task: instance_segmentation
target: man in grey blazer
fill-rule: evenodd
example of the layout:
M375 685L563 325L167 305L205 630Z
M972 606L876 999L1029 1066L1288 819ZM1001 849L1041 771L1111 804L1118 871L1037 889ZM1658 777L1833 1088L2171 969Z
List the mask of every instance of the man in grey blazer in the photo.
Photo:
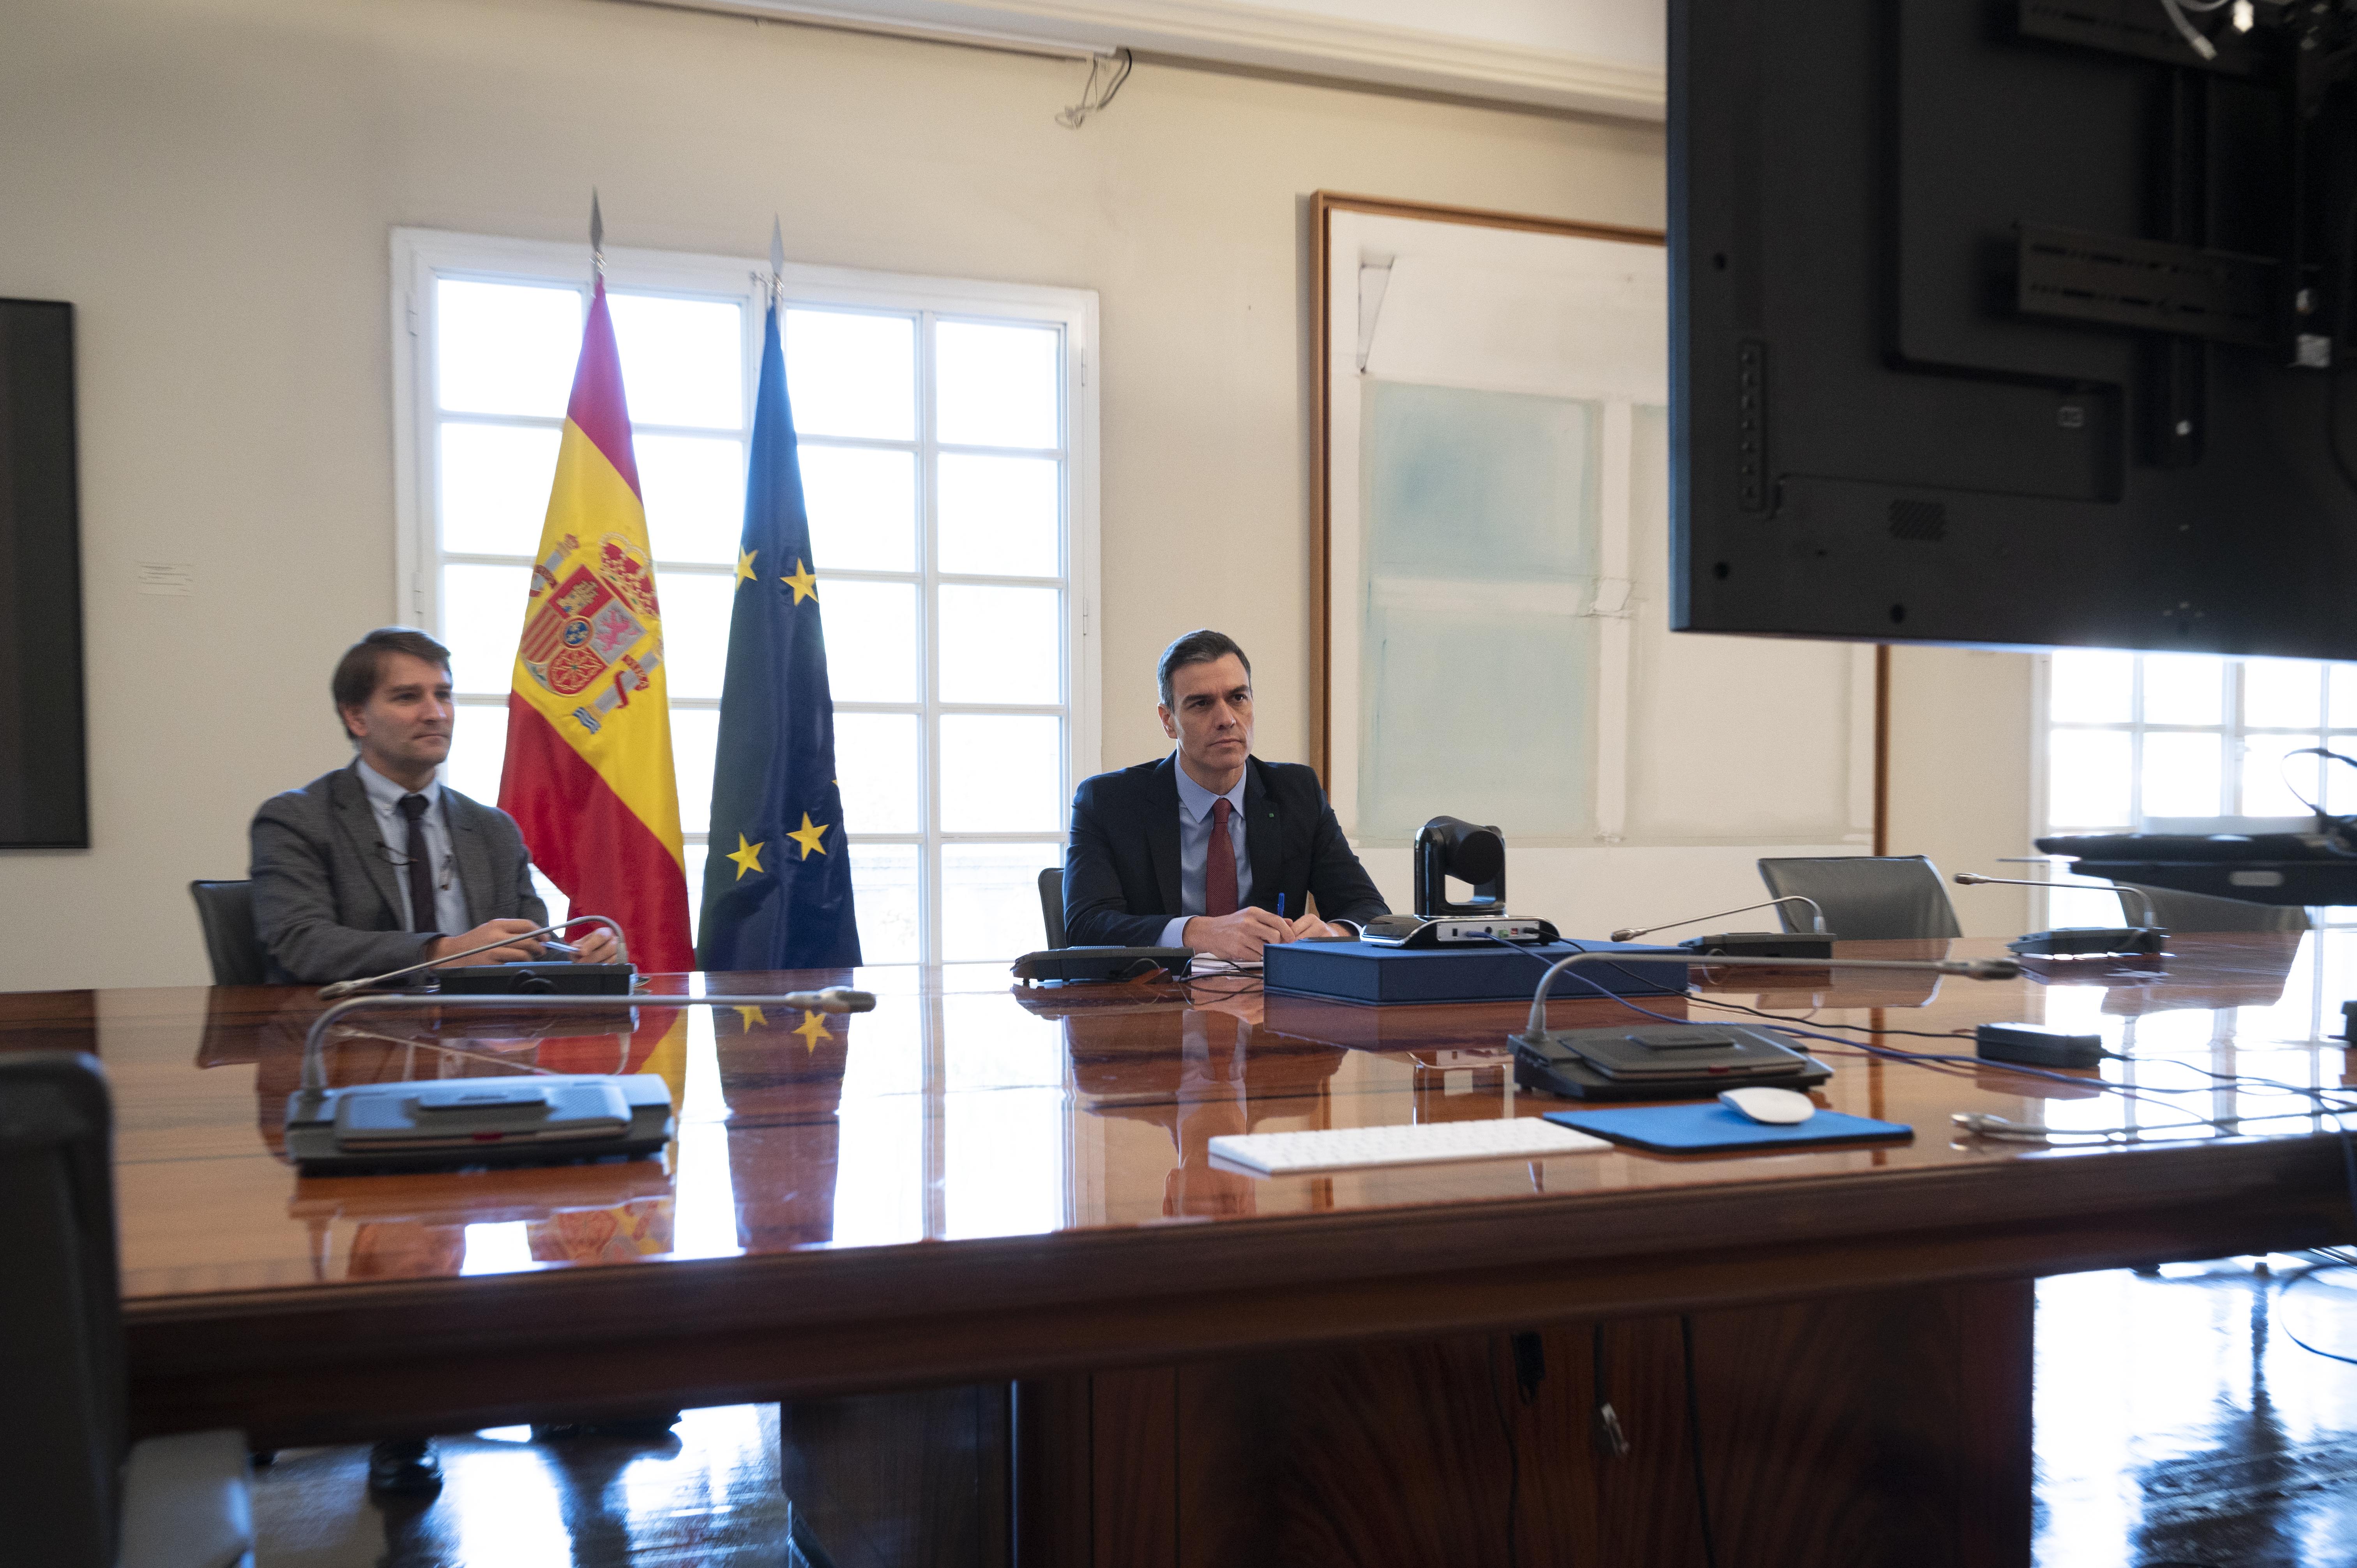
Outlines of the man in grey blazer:
M357 754L351 764L264 802L251 824L251 867L257 929L273 982L319 983L376 974L490 944L490 950L452 962L472 964L538 958L544 944L522 935L547 923L547 913L531 881L529 854L511 817L438 784L434 774L448 754L454 713L447 649L421 630L390 626L371 632L344 654L330 682L334 705ZM426 1438L379 1441L370 1455L370 1485L378 1490L421 1495L439 1488L442 1476ZM579 943L580 961L611 961L612 935L600 928Z
M330 684L335 707L357 754L351 764L264 802L251 824L251 866L257 929L274 982L321 983L379 973L515 938L459 964L539 958L542 942L521 935L548 922L531 879L529 854L511 818L436 782L434 772L448 755L453 718L447 650L422 631L393 626L371 631L342 656ZM612 937L601 928L580 943L582 961L610 961Z

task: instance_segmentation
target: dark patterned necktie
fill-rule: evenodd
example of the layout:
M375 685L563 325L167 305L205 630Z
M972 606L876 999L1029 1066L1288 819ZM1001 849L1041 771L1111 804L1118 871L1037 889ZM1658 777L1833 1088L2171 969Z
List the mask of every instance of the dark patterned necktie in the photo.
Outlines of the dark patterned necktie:
M398 805L406 821L405 855L413 931L422 933L436 930L434 875L422 819L430 805L426 798L418 792L404 795Z
M1234 913L1238 906L1238 871L1229 827L1232 804L1224 795L1214 801L1211 839L1207 851L1205 887L1205 913L1214 918Z

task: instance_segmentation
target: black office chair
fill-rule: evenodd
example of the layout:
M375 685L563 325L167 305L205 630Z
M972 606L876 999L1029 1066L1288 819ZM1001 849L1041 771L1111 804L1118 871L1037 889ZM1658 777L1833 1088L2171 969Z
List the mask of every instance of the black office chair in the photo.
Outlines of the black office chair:
M196 881L188 886L198 908L215 986L264 984L265 981L264 953L256 931L251 881Z
M1038 875L1038 886L1048 949L1061 949L1068 946L1063 914L1063 873L1060 867L1043 868Z
M1925 856L1894 857L1856 856L1761 858L1757 865L1772 897L1806 897L1820 906L1828 932L1847 940L1957 938L1963 934L1938 871ZM1807 931L1813 928L1807 908L1783 904L1778 908L1786 931Z
M5 1420L0 1422L0 1517L6 1521L6 1561L66 1568L252 1568L253 1534L244 1435L214 1432L126 1444L124 1363L110 1157L111 1112L104 1079L96 1058L74 1052L0 1052L0 1212L8 1215L7 1262L0 1271L0 1389L6 1390Z
M2152 920L2172 933L2239 932L2307 932L2314 925L2305 907L2263 905L2242 900L2129 883L2115 883L2123 892L2122 908L2128 924L2144 924L2147 901Z

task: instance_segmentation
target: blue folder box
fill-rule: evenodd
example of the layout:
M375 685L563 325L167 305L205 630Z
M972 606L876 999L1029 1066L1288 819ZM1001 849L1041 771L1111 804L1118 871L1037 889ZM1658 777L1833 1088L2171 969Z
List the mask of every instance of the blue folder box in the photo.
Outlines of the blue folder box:
M1548 964L1577 952L1595 950L1624 951L1635 957L1660 955L1670 961L1580 965L1557 976L1551 997L1568 1000L1603 991L1628 996L1674 994L1685 991L1690 953L1676 948L1572 940L1511 950L1496 945L1409 950L1362 942L1303 942L1267 946L1264 950L1264 983L1268 991L1369 1005L1529 1001Z

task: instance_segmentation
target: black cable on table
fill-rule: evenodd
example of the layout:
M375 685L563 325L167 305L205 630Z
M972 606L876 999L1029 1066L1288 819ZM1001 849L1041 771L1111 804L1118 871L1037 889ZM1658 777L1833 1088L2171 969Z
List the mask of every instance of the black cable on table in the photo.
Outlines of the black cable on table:
M1919 1052L1864 1043L1818 1032L1773 1015L1762 1015L1783 1025L1783 1032L1800 1039L1813 1040L1850 1051L1920 1066L2005 1072L2074 1087L2113 1093L2125 1099L2167 1105L2153 1095L2202 1092L2198 1087L2176 1090L2133 1088L2099 1079L2092 1079L2061 1071L1969 1056ZM1565 976L1588 984L1597 995L1656 1021L1679 1026L1692 1026L1693 1018L1671 1016L1645 1008L1606 988L1590 977L1566 970ZM1515 944L1492 937L1496 941L1551 969L1551 961ZM1600 966L1616 971L1633 982L1651 984L1619 963ZM2330 1113L2357 1112L2357 1108L2334 1105L2319 1101ZM2312 1097L2320 1097L2321 1091L2279 1086ZM1957 1036L1915 1032L1932 1038L1962 1039ZM2212 1119L2196 1118L2201 1124L2217 1125ZM2357 1209L2357 1190L2352 1190L2352 1209ZM2237 1077L2237 1081L2267 1082ZM2069 1129L2057 1129L2058 1133L2068 1136Z
M1816 1028L1833 1028L1874 1035L1894 1035L1925 1038L1950 1040L1964 1037L1954 1031L1932 1031L1902 1029L1816 1020L1813 1017L1797 1019L1744 1004L1731 1003L1703 995L1690 995L1690 1003L1741 1013L1776 1023Z
M2323 1349L2309 1344L2284 1323L2279 1312L2274 1316L2274 1320L2292 1343L2304 1350L2322 1358L2357 1367L2357 1358ZM2278 1306L2297 1285L2318 1273L2353 1266L2346 1262L2319 1262L2298 1271L2276 1289L2276 1297Z

